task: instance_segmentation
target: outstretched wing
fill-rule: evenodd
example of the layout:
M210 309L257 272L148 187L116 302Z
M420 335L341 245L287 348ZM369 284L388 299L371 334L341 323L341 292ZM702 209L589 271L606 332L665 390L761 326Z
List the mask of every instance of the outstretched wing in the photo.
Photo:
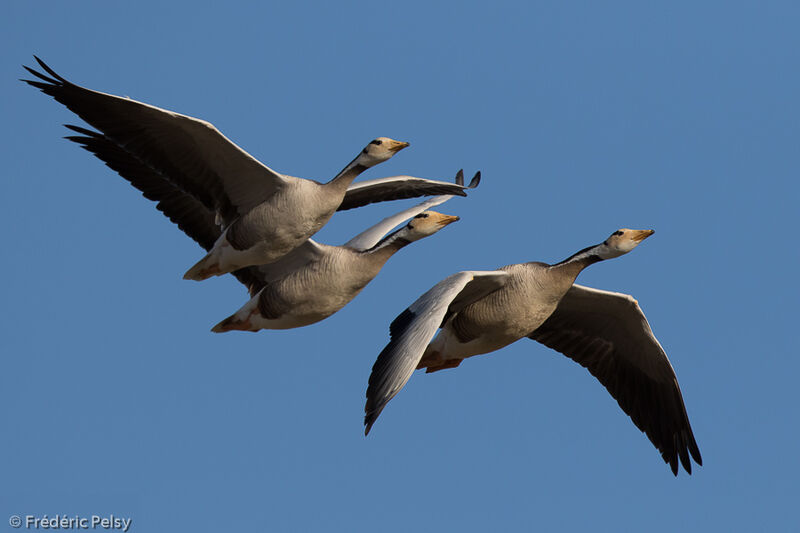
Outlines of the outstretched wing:
M427 346L440 326L443 318L447 312L457 312L465 306L483 297L504 285L509 276L505 271L463 271L447 277L425 293L398 316L390 325L390 341L380 354L373 367L369 380L365 410L365 434L368 434L372 426L388 402L398 393L407 382L421 359Z
M208 251L222 232L214 220L215 214L196 199L178 188L160 174L99 133L73 125L65 126L79 134L65 137L93 154L144 194L145 198L158 202L157 208L190 237Z
M71 83L57 74L41 60L34 56L39 64L52 78L29 67L23 67L40 80L22 80L54 98L146 165L157 171L174 185L198 199L206 208L217 213L228 223L268 198L285 183L286 177L265 166L228 139L210 123L130 99L90 90Z
M68 125L67 127L80 135L67 136L67 139L76 143L102 160L105 164L143 193L143 196L157 203L156 207L185 233L206 250L210 250L221 233L221 229L215 222L215 213L190 194L183 191L161 175L116 144L101 134L84 128ZM243 269L232 273L252 292L254 286L262 287L259 278L249 269Z
M529 337L567 356L586 368L602 383L640 430L646 434L677 476L679 460L687 472L691 474L690 454L698 464L702 464L702 459L691 428L675 373L663 349L655 337L637 301L628 295L573 285L561 301L555 311L541 326L531 333Z
M369 180L351 184L348 188L344 199L337 210L345 210L363 206L371 203L392 200L434 195L451 195L466 196L466 190L476 188L480 182L481 173L477 172L468 186L463 186L463 173L461 169L457 175L454 183L402 175Z

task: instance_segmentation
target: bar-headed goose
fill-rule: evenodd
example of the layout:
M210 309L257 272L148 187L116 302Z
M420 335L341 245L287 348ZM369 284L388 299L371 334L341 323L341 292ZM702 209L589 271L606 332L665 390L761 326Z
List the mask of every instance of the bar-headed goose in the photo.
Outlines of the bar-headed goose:
M220 237L222 231L215 222L216 213L207 208L197 199L176 186L126 151L99 133L75 126L67 126L80 135L66 137L94 154L151 200L158 202L156 207L186 234L208 251ZM308 252L326 246L315 243L308 243L297 248L297 255L290 254L276 263L236 270L231 273L244 284L252 296L259 292L268 282L291 265L297 265L298 259L309 257ZM409 209L387 218L352 239L344 246L365 251L375 246L381 238L397 224L449 199L453 195L440 195ZM455 184L464 184L463 171L459 170L455 179ZM479 172L473 179L473 185L481 179ZM388 245L381 253L387 253L392 247ZM391 246L399 245L402 241L398 241Z
M385 219L355 237L342 246L331 246L318 243L311 239L277 261L267 265L247 268L259 282L251 285L251 291L261 286L252 298L234 314L217 324L211 331L222 332L234 330L255 331L262 329L285 329L301 327L323 320L341 309L354 298L379 272L388 259L396 252L410 243L433 234L460 218L435 212L428 209L452 198L448 195L435 197ZM387 236L387 232L408 219L408 224Z
M699 465L703 462L691 428L675 373L664 351L654 336L646 319L636 300L628 295L598 290L574 284L576 277L589 264L627 254L654 231L619 229L602 243L589 247L554 265L534 262L504 266L496 271L465 271L449 276L424 294L393 321L390 328L391 340L378 357L369 379L365 421L367 434L389 400L399 392L416 368L426 368L427 373L458 366L465 358L494 351L527 336L564 354L588 369L607 389L640 430L646 434L677 476L679 460L687 472L691 473L690 455ZM441 326L438 336L430 341Z
M98 130L111 142L160 175L174 187L196 199L205 211L213 212L223 231L206 256L186 273L185 278L199 280L247 266L273 262L299 245L321 228L337 210L348 209L374 202L429 195L467 195L464 191L477 185L475 180L469 186L406 176L397 176L364 182L350 189L352 181L366 169L390 158L409 144L382 137L373 140L340 172L327 183L298 178L276 172L258 161L232 142L208 122L136 101L83 88L63 79L36 56L37 61L48 76L26 66L27 71L41 80L22 80L54 98ZM199 214L192 212L178 215L178 224ZM102 159L106 160L102 153L95 152Z

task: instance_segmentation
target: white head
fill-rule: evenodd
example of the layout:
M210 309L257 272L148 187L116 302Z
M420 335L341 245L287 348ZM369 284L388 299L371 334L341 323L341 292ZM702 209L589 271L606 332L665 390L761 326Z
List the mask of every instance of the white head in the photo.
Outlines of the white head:
M410 143L398 141L385 137L378 137L372 141L366 146L353 163L367 167L371 167L387 160L404 148L408 147Z
M645 239L654 233L654 230L635 230L623 228L611 234L599 247L597 255L604 259L609 259L623 255L631 251Z
M398 231L397 237L402 238L411 242L415 241L433 234L449 224L459 220L459 216L452 216L443 214L433 211L425 211L412 218L405 227Z

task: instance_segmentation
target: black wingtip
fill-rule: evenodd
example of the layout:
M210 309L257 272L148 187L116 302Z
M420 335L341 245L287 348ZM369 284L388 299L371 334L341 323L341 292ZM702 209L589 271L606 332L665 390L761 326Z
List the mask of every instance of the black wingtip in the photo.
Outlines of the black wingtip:
M58 81L54 79L50 78L39 72L27 66L22 65L24 69L34 76L46 82L50 85L57 85ZM23 79L19 80L41 88L35 84L40 82L29 80Z
M670 458L669 462L671 470L672 471L673 475L677 477L679 468L678 465L678 460L677 453Z
M464 178L463 169L460 169L457 173L455 177L455 183L460 186L464 186Z
M63 126L71 130L80 134L85 135L89 137L93 137L98 138L103 136L97 132L79 126L68 124L63 124Z
M685 446L679 447L679 456L680 462L683 467L690 476L691 474L691 463L689 458L689 454Z
M33 57L35 58L37 62L45 71L56 79L67 84L67 80L66 80L60 76L52 69L42 60L38 56L34 55Z
M700 453L699 448L690 430L689 452L696 463L700 466L702 466L702 457Z
M469 184L467 188L471 189L475 188L479 185L481 178L481 173L479 170L473 177Z

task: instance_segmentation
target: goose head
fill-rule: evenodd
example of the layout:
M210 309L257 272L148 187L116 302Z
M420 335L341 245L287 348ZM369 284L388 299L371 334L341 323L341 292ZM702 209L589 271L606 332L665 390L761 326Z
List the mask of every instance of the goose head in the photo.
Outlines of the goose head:
M442 214L434 211L426 211L417 215L410 220L407 225L398 232L398 237L412 242L431 235L437 232L449 224L458 221L460 217Z
M385 137L378 137L369 143L361 152L354 162L355 164L362 165L366 167L370 167L383 162L389 159L398 152L404 148L408 147L409 143L395 140Z
M599 252L600 258L607 259L617 257L625 254L631 251L645 239L653 234L655 230L638 230L623 228L612 233L601 245Z

